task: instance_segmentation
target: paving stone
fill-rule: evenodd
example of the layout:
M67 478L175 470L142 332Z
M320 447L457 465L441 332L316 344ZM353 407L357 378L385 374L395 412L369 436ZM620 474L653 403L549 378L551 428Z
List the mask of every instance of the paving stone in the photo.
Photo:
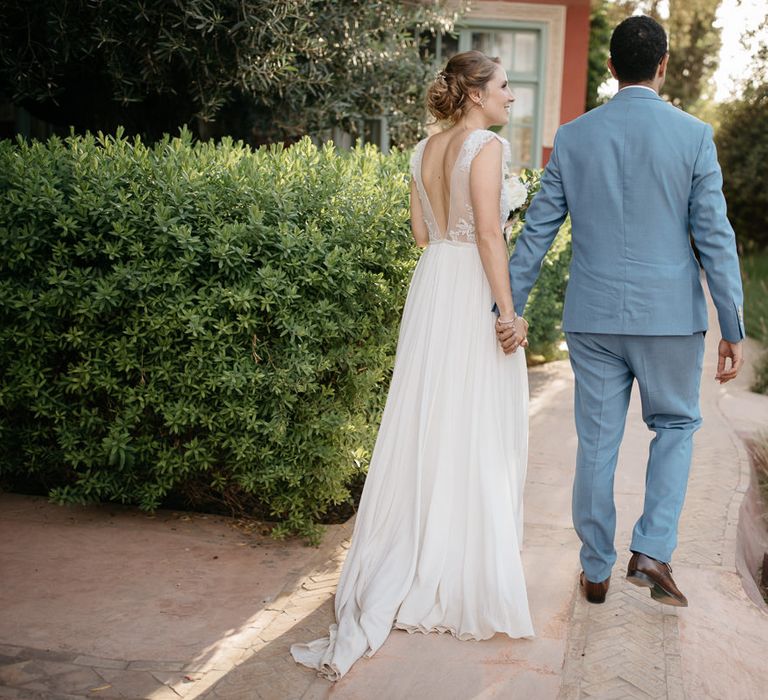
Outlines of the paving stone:
M285 609L284 614L292 616L296 618L302 619L313 613L333 598L325 596L321 598L316 597L312 597L292 599Z
M180 693L185 693L187 688L194 688L195 692L194 697L206 692L217 684L232 671L212 670L204 673L200 679L194 683L183 683L179 686L173 688Z
M11 665L19 662L20 661L19 657L0 654L0 667L5 666Z
M624 653L623 648L617 648L615 644L601 647L596 649L588 648L584 653L583 662L586 665L602 661L603 662L608 663L610 659L618 657Z
M333 595L335 591L335 587L331 588L324 588L319 590L303 589L296 592L295 597L291 600L299 599L324 600Z
M164 687L149 671L106 669L99 669L99 674L113 687L107 692L111 695L119 694L119 696L130 698L139 698L152 697L153 693Z
M283 620L279 618L274 623L263 631L258 637L264 642L271 642L283 635L286 630L290 628L290 624L293 620ZM284 613L281 618L286 616ZM283 624L284 621L287 624Z
M319 679L315 679L310 685L306 692L301 696L301 700L327 700L331 691L331 684L327 681Z
M232 691L228 689L224 691L215 691L203 696L203 700L207 699L210 700L259 700L261 697L255 689L250 688L250 689L238 691Z
M639 649L657 650L661 650L663 643L663 639L660 629L658 630L659 634L654 634L650 632L645 628L638 625L629 624L623 627L627 638L627 642ZM656 626L660 627L661 623L659 619Z
M602 638L596 635L590 629L590 634L588 638L584 638L583 643L584 649L597 652L605 649L612 650L617 650L616 639L610 635L604 638Z
M217 650L216 655L205 663L206 670L218 670L227 671L238 665L251 656L254 653L248 649L234 648L229 649Z
M687 700L685 694L683 687L682 680L678 681L680 682L674 683L668 683L667 693L666 700Z
M151 696L151 700L180 700L181 696L172 689L167 687L162 687L157 690L153 692Z
M250 684L255 679L276 673L276 666L274 662L269 659L258 659L249 661L236 669L234 669L220 682L234 682L228 678L236 676L246 678Z
M15 663L11 663L0 666L0 685L14 686L18 686L45 676L44 671L38 667L36 671L33 660L24 660Z
M76 653L46 649L24 648L21 654L24 658L71 663L79 655Z
M75 657L73 664L103 668L124 669L128 666L128 661L107 658L84 655Z
M649 696L654 697L661 693L666 693L666 680L663 674L661 678L657 676L646 673L641 669L632 668L627 665L622 668L618 676L627 681L641 691Z
M43 694L42 692L29 689L25 689L0 685L0 698L7 698L11 700L51 700L50 694Z
M582 686L582 692L584 696L594 698L605 698L617 691L619 695L626 693L629 688L629 682L614 676L606 680Z
M315 581L310 577L302 583L301 587L303 590L316 591L329 591L334 592L338 583L339 577L335 576L334 578L321 581Z
M27 690L36 693L40 693L47 696L59 695L62 693L53 693L48 683L44 683L45 679L39 681L35 681L22 686L19 690Z
M100 684L89 689L89 695L95 697L119 697L120 695L119 691L114 691L111 683L109 683L102 677Z
M271 677L268 681L264 680L254 688L262 700L298 700L305 692L314 679L314 675L305 673L307 669L302 669L296 674L290 674L282 677L276 676Z
M91 687L96 687L103 684L103 678L92 669L83 667L79 667L67 672L48 676L46 679L46 684L51 692L60 693L87 694Z
M153 677L157 679L162 684L170 687L179 684L184 683L186 674L182 671L173 672L171 671L150 671Z
M251 692L259 685L260 679L249 674L233 671L216 684L215 689L216 694L222 697L228 697L235 694L245 692Z
M181 661L140 660L130 661L128 665L128 670L139 671L181 671L187 662Z

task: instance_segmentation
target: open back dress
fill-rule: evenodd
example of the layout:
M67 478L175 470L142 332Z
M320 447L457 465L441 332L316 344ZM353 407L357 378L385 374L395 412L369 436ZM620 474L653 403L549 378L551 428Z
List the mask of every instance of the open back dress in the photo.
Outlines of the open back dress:
M533 636L520 553L523 529L523 487L526 473L528 383L523 350L505 356L498 343L494 328L493 299L476 244L469 180L474 157L493 139L501 140L508 161L509 143L487 130L474 130L464 140L450 179L450 209L445 232L439 229L421 177L421 159L430 139L423 139L414 150L411 165L430 239L415 269L402 318L393 377L335 599L335 620L328 637L290 647L295 660L336 681L362 656L373 656L394 628L415 632L448 632L462 640L484 640L500 632L515 638ZM498 212L502 226L510 210L504 185ZM505 163L499 173L503 184Z

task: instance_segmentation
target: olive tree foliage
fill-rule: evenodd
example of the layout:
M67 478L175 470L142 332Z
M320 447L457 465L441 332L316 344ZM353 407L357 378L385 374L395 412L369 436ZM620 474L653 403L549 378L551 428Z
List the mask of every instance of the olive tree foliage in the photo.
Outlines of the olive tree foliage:
M744 95L742 99L723 104L720 109L720 126L716 135L719 158L724 177L723 188L728 204L728 216L736 232L738 240L745 250L755 249L768 250L768 179L766 175L765 164L768 157L768 84L763 83Z
M598 0L592 4L590 15L590 31L588 57L588 69L587 92L585 106L588 111L603 102L599 94L599 89L602 84L611 77L607 67L607 60L609 56L609 48L611 33L615 24L609 14L609 8L610 4L608 0Z
M716 141L724 178L723 188L728 202L728 213L740 244L745 252L763 251L768 250L768 181L765 164L768 159L768 54L768 17L760 26L746 32L743 39L745 45L752 45L753 51L750 74L745 77L741 85L742 96L720 105L719 116L720 124L716 134Z
M635 14L645 14L664 24L664 20L659 13L659 0L596 0L592 4L590 16L590 32L588 74L588 83L586 105L587 109L591 109L606 101L599 94L599 88L607 81L613 80L606 63L610 55L610 41L612 33L616 26L625 19Z
M668 4L657 0L600 0L592 7L590 46L590 74L587 105L591 108L600 102L597 91L600 85L611 77L604 63L607 59L611 32L624 19L634 14L644 14L655 19L663 25L668 35L670 56L665 83L661 93L674 105L696 114L705 106L710 90L710 80L717 68L721 44L719 28L712 26L721 0L669 0Z
M159 3L142 0L111 2L104 0L5 0L0 6L0 91L41 119L78 129L113 131L121 123L128 133L139 133L154 138L185 123L201 137L231 135L253 143L297 137L339 125L355 134L360 118L387 114L396 144L412 142L423 116L423 90L431 64L425 43L432 32L450 31L458 14L437 1L429 3L403 0L175 0Z
M673 104L687 111L695 113L712 95L711 79L718 67L721 44L720 29L713 26L720 0L669 0L670 13L667 25L670 44L670 58L663 92Z

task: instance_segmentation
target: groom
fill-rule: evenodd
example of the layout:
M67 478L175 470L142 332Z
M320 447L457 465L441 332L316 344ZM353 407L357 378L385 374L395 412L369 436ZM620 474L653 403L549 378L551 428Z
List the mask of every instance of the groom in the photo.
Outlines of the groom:
M652 598L669 605L686 606L687 601L674 582L669 563L677 543L677 525L687 486L693 435L701 423L698 401L707 313L695 245L717 310L721 335L716 380L722 383L734 378L742 365L742 293L734 233L728 221L711 127L659 98L668 63L667 42L663 28L650 17L632 16L616 27L611 38L609 68L620 87L614 99L559 128L549 162L509 264L515 310L521 316L544 257L567 213L571 215L573 256L562 319L575 379L575 416L578 444L572 506L575 529L581 540L581 584L590 603L603 603L616 557L614 542L616 515L613 494L614 474L633 382L638 381L644 423L656 434L650 445L643 512L633 529L627 579L650 590ZM505 353L515 350L520 340L508 326L496 326Z

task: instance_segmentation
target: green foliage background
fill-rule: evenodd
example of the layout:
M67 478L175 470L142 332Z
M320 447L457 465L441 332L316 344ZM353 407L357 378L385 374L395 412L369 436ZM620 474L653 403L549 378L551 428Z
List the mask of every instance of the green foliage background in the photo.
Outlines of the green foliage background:
M424 117L423 96L434 58L426 49L434 33L451 30L465 2L446 7L446 2L404 2L400 0L197 0L166 2L88 0L4 0L0 5L0 91L35 116L66 129L114 132L118 125L151 141L185 124L201 138L232 136L256 145L320 133L337 126L357 135L361 119L387 114L393 144L414 144Z
M407 153L384 156L370 146L339 154L330 146L319 149L306 139L289 148L274 146L253 151L237 142L198 143L186 132L150 147L123 137L73 137L41 143L0 143L0 480L24 479L45 485L56 502L83 503L109 499L155 510L170 493L180 495L191 505L220 502L239 512L279 522L274 534L318 535L317 522L331 506L349 499L348 487L365 473L388 386L403 304L418 252L409 233ZM564 283L564 245L549 255L530 310L532 352L542 353L559 335L558 296Z
M768 249L758 252L753 252L742 256L742 271L744 290L744 301L746 330L748 335L762 342L764 346L768 341ZM768 349L764 349L762 355L754 360L754 379L751 387L753 391L768 394Z
M209 490L230 501L261 504L264 515L282 521L284 530L313 535L313 522L329 504L346 497L345 483L366 464L372 426L383 401L402 306L415 256L407 223L407 189L403 154L387 158L369 147L341 157L330 146L319 151L307 139L288 150L278 146L253 152L239 144L193 144L188 133L150 148L121 138L71 138L65 142L0 144L0 309L0 366L4 380L0 395L0 470L29 470L54 487L51 496L61 502L117 500L153 510L174 487L193 493Z
M753 85L745 92L744 98L720 106L720 125L716 135L716 142L724 179L723 188L728 204L728 214L740 244L748 251L768 250L768 179L765 165L768 158L768 83Z
M663 25L668 36L670 58L665 82L661 94L673 104L691 113L705 117L712 88L710 81L718 66L721 42L720 29L713 25L721 0L608 0L594 0L591 4L588 81L586 109L591 109L605 101L598 94L598 89L603 82L612 79L606 65L612 31L619 23L633 14L640 13L651 17Z
M564 357L565 353L559 350L559 346L563 338L561 326L564 298L569 276L568 275L571 258L571 224L569 216L564 223L543 260L539 276L531 292L525 311L525 316L530 325L528 337L529 342L528 361L548 361ZM516 214L516 220L511 230L509 241L511 250L523 228L526 210L540 188L541 170L524 169L519 176L528 189L528 197L526 202Z

